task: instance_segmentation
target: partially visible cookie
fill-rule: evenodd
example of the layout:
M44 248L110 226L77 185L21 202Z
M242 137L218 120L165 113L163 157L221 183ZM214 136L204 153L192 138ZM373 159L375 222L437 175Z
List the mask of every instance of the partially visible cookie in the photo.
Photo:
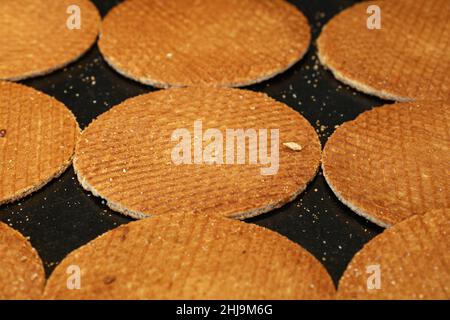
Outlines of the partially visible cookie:
M0 19L2 26L0 30L0 79L16 81L35 76L47 74L76 60L92 46L96 40L100 24L100 16L95 6L88 0L13 0L9 1L0 1Z
M142 83L164 88L186 86L243 86L266 80L284 71L300 60L308 49L311 37L311 31L306 17L294 6L283 0L155 0L151 1L137 0L127 0L113 8L103 20L99 42L99 48L106 61L117 71L123 75Z
M417 100L450 100L450 0L397 0L395 1L366 1L354 5L335 16L324 28L317 42L320 61L331 70L337 79L363 92L386 99L402 101ZM368 24L372 28L373 17L378 7L380 11L381 29L369 29Z
M299 195L315 175L320 164L321 148L318 136L309 122L296 111L264 94L243 90L224 88L195 88L191 87L158 91L129 99L98 117L84 130L76 149L74 167L80 182L85 189L106 200L111 209L136 218L172 213L197 213L218 215L241 219L255 216L280 207Z
M341 125L329 139L324 149L322 163L324 175L329 185L338 198L358 214L383 227L391 226L415 214L422 213L435 209L450 207L450 126L450 102L441 102L421 101L381 106L360 115L354 120Z
M336 291L330 277L324 267L309 253L283 236L264 228L230 219L205 215L182 215L177 214L154 217L142 220L125 225L107 233L73 252L60 263L48 280L44 295L44 299L333 299ZM79 276L80 290L71 290L67 288L68 270L72 266L82 273L72 275Z
M80 133L76 119L69 109L55 99L36 90L20 84L5 82L0 82L0 204L8 203L21 198L39 189L52 179L60 175L71 163L75 145Z
M402 222L385 231L367 244L351 261L339 283L338 298L347 299L439 299L450 300L450 271L448 267L450 263L450 209L441 209L428 212L423 215L417 215Z
M36 251L27 240L19 233L5 224L0 222L0 300L12 300L35 299L41 298L45 283L45 275L43 265Z

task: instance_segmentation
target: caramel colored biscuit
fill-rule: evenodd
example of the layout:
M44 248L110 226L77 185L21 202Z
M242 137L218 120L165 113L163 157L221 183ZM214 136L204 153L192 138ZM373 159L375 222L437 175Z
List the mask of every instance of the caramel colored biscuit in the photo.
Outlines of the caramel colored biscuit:
M99 47L106 61L118 72L127 77L143 83L162 88L188 86L243 86L263 81L283 72L301 59L309 47L311 37L309 24L305 16L292 5L283 0L155 0L151 1L135 0L128 0L113 8L103 20L99 42Z
M76 60L89 49L96 40L100 24L100 16L95 6L88 0L9 0L0 2L0 19L1 23L0 34L0 79L16 81L35 76L47 74ZM80 28L71 29L76 21L72 19L78 11L73 11L74 6L79 7L80 19Z
M27 240L19 233L5 224L0 222L0 300L12 300L35 299L41 298L45 283L45 275L42 263L36 251Z
M333 299L336 291L330 277L323 266L309 253L283 236L264 228L241 222L214 216L189 214L190 215L166 215L141 220L118 228L107 233L70 254L55 270L49 279L44 295L46 299ZM67 290L67 269L71 266L79 266L81 286L79 290Z
M338 293L338 297L342 299L415 299L441 299L446 300L450 299L450 271L448 267L450 263L450 209L437 209L423 215L416 215L388 229L368 243L352 260L340 281ZM374 278L378 277L379 282Z
M11 202L26 196L42 187L52 179L60 175L70 165L80 130L74 116L64 105L53 98L31 88L18 84L6 82L0 82L0 204Z
M312 126L299 113L261 93L235 89L201 88L185 88L160 91L129 99L105 113L91 123L84 131L76 149L74 167L80 181L85 189L106 200L109 207L114 210L136 218L169 213L203 213L238 218L248 218L275 209L292 200L305 189L308 182L315 176L320 162L321 150L320 142ZM275 155L274 151L279 150L278 168L275 161L265 164L261 157L257 156L257 163L250 163L250 139L246 139L245 161L239 165L237 139L227 139L227 130L253 130L258 138L257 154L265 150L261 142L267 142L267 155ZM223 137L223 156L216 155L223 163L210 163L202 161L201 152L205 153L212 140L205 138L208 129L216 129ZM191 152L188 163L179 164L172 158L180 139L171 140L177 130L187 130L191 140L188 148ZM233 162L227 162L227 143L235 145ZM195 135L194 126L197 121L201 121L203 138ZM272 130L279 130L278 149L272 142ZM204 146L199 152L201 162L196 162L195 141ZM301 150L293 150L282 143L294 143L301 146ZM259 138L264 129L268 136ZM213 151L219 153L219 147Z
M336 15L324 28L318 40L319 57L321 62L331 70L337 79L363 92L387 99L400 101L419 100L450 100L450 0L397 0L395 1L370 1L357 4ZM378 6L381 11L381 29L369 29L368 25L374 12L371 6Z
M322 165L325 177L329 185L339 199L357 213L379 225L385 227L395 224L415 214L424 213L429 210L450 207L450 166L450 104L446 102L409 102L378 107L362 114L353 121L348 122L339 127L326 144L323 155Z

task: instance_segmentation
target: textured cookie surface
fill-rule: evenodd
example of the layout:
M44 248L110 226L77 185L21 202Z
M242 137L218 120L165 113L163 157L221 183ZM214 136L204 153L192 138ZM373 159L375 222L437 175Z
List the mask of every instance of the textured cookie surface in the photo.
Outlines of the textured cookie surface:
M58 176L70 165L74 151L76 141L79 136L79 127L73 115L64 105L53 98L31 88L18 84L6 82L0 82L0 204L11 202L27 195L40 188L53 178Z
M103 55L110 65L120 73L135 80L158 87L207 85L214 86L242 86L265 80L282 72L301 59L309 46L310 38L310 29L306 17L292 5L283 0L154 0L150 1L138 0L128 0L112 9L102 23L99 47Z
M127 100L99 117L84 131L76 149L74 167L80 181L85 188L106 200L112 209L137 218L147 215L173 213L207 213L238 218L254 216L276 208L290 201L305 189L307 183L314 177L320 162L321 150L319 139L311 125L296 111L260 93L235 89L197 88L185 88L160 91ZM217 129L223 136L222 151L218 148L212 151L224 164L210 163L201 158L202 150L200 150L200 163L196 160L194 144L203 145L203 153L207 154L207 148L214 140L206 138L206 132L210 129ZM177 165L173 155L182 139L172 140L172 135L180 129L188 131L191 139L188 149L191 154L188 158L190 163ZM251 146L247 138L245 147L239 149L237 139L226 139L228 130L254 130L258 145ZM267 151L268 156L274 156L266 165L263 157L257 156L257 163L250 163L251 149L258 154ZM195 121L201 121L203 139L193 131ZM279 130L278 148L272 143L272 130ZM236 146L230 154L234 161L227 161L227 144ZM238 150L245 151L245 162L238 164ZM302 150L294 150L283 143L293 143L300 146ZM275 150L279 150L278 168L275 160ZM259 138L266 129L267 136ZM261 171L271 167L270 172ZM268 143L265 149L263 142Z
M0 31L0 79L7 80L20 80L26 78L45 74L62 67L75 60L88 50L91 45L95 42L100 25L100 17L94 5L89 0L2 0L0 4L0 20L2 24ZM80 29L69 29L67 22L72 27L76 21L72 19L78 11L72 11L75 5L79 8L80 18Z
M387 99L402 101L409 100L450 100L450 0L399 0L395 1L373 1L357 4L335 16L325 27L318 40L319 57L322 63L332 71L337 79L361 91ZM367 24L368 19L373 13L367 13L368 8L374 5L378 6L381 10L381 29L368 29Z
M437 209L423 215L416 215L394 226L372 240L353 258L340 281L338 293L338 297L344 299L450 299L450 271L448 267L450 263L450 209ZM379 276L380 281L377 286L375 280L367 279L372 275ZM369 274L366 269L373 270L370 266L377 266L377 275L372 270Z
M0 300L8 300L37 299L41 297L44 288L45 280L44 268L40 259L36 251L24 237L19 233L5 224L0 222Z
M48 299L332 299L335 291L332 281L325 269L312 255L286 238L269 230L257 226L219 217L191 214L189 215L167 215L145 219L118 228L109 232L70 254L55 270L51 276L46 287L44 297ZM81 285L81 290L67 290L67 268L74 265L79 266Z
M397 223L414 214L423 213L433 209L450 207L450 166L450 104L443 102L410 102L383 106L364 113L354 120L343 124L330 138L324 150L322 164L326 180L339 199L357 213L384 227Z

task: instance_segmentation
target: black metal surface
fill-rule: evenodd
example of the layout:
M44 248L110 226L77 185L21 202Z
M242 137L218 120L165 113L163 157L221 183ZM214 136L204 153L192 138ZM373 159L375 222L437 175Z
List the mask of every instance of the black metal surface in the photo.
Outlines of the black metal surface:
M82 189L74 175L72 168L41 190L19 202L1 207L0 219L28 236L44 261L47 274L70 252L106 231L131 220L108 209L104 203ZM247 221L275 230L301 245L317 257L326 266L336 284L353 255L368 241L383 230L364 219L360 218L338 201L331 191L320 173L306 191L294 201L280 209ZM336 125L355 118L360 113L385 101L356 92L334 79L332 75L317 63L315 43L305 58L285 73L271 80L246 88L251 90L262 91L294 108L303 114L317 129L324 144ZM82 128L86 127L92 119L129 97L155 90L122 77L106 65L95 45L88 53L75 63L49 75L22 82L59 99L74 112ZM335 14L355 2L350 0L300 0L292 2L307 15L313 28L314 42L323 24ZM95 0L96 4L102 15L120 1Z

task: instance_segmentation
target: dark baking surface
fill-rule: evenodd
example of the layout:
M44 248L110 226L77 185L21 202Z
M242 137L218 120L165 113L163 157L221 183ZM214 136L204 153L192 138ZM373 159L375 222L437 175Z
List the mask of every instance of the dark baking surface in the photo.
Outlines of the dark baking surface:
M102 200L94 197L79 185L71 167L63 175L32 195L18 202L0 208L0 219L28 236L44 261L47 274L70 252L105 232L131 220L108 209ZM275 230L301 245L318 258L326 266L336 284L353 255L368 241L383 230L379 227L359 217L338 201L326 183L320 172L307 190L291 203L279 209L247 221ZM301 112L316 128L324 144L337 125L354 118L362 112L385 102L376 98L359 93L335 80L332 75L318 64L315 43L313 43L306 57L287 72L273 79L246 89L264 92ZM120 76L105 63L96 45L80 60L64 69L43 77L34 78L22 82L59 99L74 112L82 128L86 127L94 118L127 98L155 90ZM314 42L320 32L321 27L338 12L356 2L349 0L300 0L292 2L307 15L313 30ZM115 0L95 0L96 4L102 15L121 1Z

